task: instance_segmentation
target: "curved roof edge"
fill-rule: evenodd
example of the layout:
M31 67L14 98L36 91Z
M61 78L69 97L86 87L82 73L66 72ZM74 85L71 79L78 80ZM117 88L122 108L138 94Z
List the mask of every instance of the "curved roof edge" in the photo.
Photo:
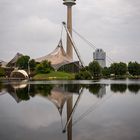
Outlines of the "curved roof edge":
M72 63L73 62L70 58L66 53L63 47L62 40L60 40L57 46L52 52L45 56L35 59L38 63L39 62L46 60L50 61L52 65L54 68L54 69L58 69L60 67L65 64Z
M24 70L19 70L15 69L17 70L13 70L11 73L10 77L12 77L14 73L19 73L21 74L26 78L24 79L28 78L29 78L29 77L26 71Z

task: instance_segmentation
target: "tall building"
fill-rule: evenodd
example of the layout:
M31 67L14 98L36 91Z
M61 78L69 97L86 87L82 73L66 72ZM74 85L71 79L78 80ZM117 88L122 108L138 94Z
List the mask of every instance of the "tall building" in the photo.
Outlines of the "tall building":
M101 49L96 49L94 53L93 54L93 59L99 63L102 68L106 67L106 53Z
M64 1L63 4L67 6L67 27L70 34L72 37L72 6L76 4L76 1L75 3L76 0L62 0ZM69 57L73 60L73 48L71 44L71 42L67 34L67 47L66 52Z

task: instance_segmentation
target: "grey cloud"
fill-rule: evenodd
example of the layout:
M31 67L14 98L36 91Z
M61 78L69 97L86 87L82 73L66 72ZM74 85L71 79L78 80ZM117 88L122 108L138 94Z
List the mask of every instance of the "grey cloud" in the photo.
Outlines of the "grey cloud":
M61 21L66 20L66 6L63 6L63 1L53 0L55 1L49 0L35 0L37 1L31 0L27 1L23 0L0 0L0 55L1 59L10 60L14 55L18 51L29 55L34 58L45 55L54 49L59 41L61 28ZM87 0L86 2L81 0L82 1L76 1L77 5L73 7L73 27L90 41L94 43L97 47L102 48L107 51L107 55L111 57L115 61L123 61L128 62L128 60L136 61L140 61L140 57L138 52L140 52L140 44L139 40L140 32L140 1L136 0L101 0L95 1ZM88 63L92 60L92 53L94 50L87 46L84 42L74 35L75 39L74 39L85 62Z

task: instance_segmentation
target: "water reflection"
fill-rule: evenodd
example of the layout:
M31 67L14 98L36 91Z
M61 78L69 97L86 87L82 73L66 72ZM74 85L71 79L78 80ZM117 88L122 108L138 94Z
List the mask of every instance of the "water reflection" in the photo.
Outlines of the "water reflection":
M111 91L115 92L114 93L118 92L122 93L126 92L127 86L126 84L111 84Z
M136 84L131 84L127 86L129 87L128 88L130 92L137 94L138 93L140 89L140 85Z
M109 85L101 84L79 84L61 84L57 85L49 84L30 84L24 83L18 84L20 83L13 84L9 84L3 85L1 82L0 85L0 95L4 94L7 91L15 100L18 104L21 101L26 101L30 99L32 97L36 97L34 96L39 95L43 97L46 97L54 103L58 109L61 115L62 111L63 110L61 110L64 104L68 99L72 98L72 94L76 94L79 95L81 91L81 89L87 89L90 93L94 95L98 98L102 98L105 96L106 92L106 86L108 86ZM138 84L110 84L110 90L114 93L118 92L122 93L126 93L127 88L131 93L135 93L135 94L139 93L140 87L140 85Z
M103 101L107 99L105 98L106 92L106 87L109 85L101 84L92 84L88 85L76 84L61 84L57 85L47 84L28 84L24 83L22 84L8 84L6 85L0 84L0 95L2 95L7 92L8 93L14 98L17 103L19 103L22 101L27 101L36 96L40 96L44 98L46 98L54 104L59 112L61 120L62 118L63 110L65 103L66 105L66 111L67 121L66 121L62 131L65 132L67 132L67 138L68 140L72 140L72 135L73 119L74 111L75 113L78 104L81 98L83 91L83 90L87 90L94 96L98 99ZM111 84L110 86L110 90L114 93L118 92L122 93L126 93L127 88L131 93L138 93L140 89L140 85L136 84ZM86 111L77 119L79 119L78 121L90 113L96 106L92 106L92 108L90 108ZM73 99L73 95L77 95L75 96L77 97L75 101ZM98 105L100 104L95 104Z
M95 95L99 98L102 98L106 93L106 85L101 84L103 85L99 84L93 84L95 85L90 85L88 86L89 92Z
M25 84L9 84L2 86L0 86L2 91L4 88L15 100L18 104L19 103L22 101L26 101L30 100L31 97L35 97L37 95L41 96L48 99L49 100L55 105L59 112L62 119L62 113L64 104L66 103L67 107L67 118L66 127L68 127L63 129L68 130L67 131L67 134L68 140L72 140L72 117L73 111L75 107L73 109L73 94L78 94L79 96L79 91L81 91L82 87L81 85L75 85L71 84L63 85L53 85L47 84L49 85L41 84L36 84L38 85L31 84L27 84L23 83ZM63 130L61 131L65 132Z
M131 93L133 93L137 94L138 93L140 89L140 85L138 84L127 84L129 85L125 84L111 84L110 87L111 91L115 92L114 93L118 92L122 93L126 93L127 88Z

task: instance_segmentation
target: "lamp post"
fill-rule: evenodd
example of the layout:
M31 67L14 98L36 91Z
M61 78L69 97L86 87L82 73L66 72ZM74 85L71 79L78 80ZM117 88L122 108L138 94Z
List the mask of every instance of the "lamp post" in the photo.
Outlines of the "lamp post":
M75 1L77 0L62 0L64 1L63 4L67 6L67 27L72 37L72 6L76 4ZM67 47L66 51L67 55L71 58L72 61L73 59L73 49L69 38L67 34Z

